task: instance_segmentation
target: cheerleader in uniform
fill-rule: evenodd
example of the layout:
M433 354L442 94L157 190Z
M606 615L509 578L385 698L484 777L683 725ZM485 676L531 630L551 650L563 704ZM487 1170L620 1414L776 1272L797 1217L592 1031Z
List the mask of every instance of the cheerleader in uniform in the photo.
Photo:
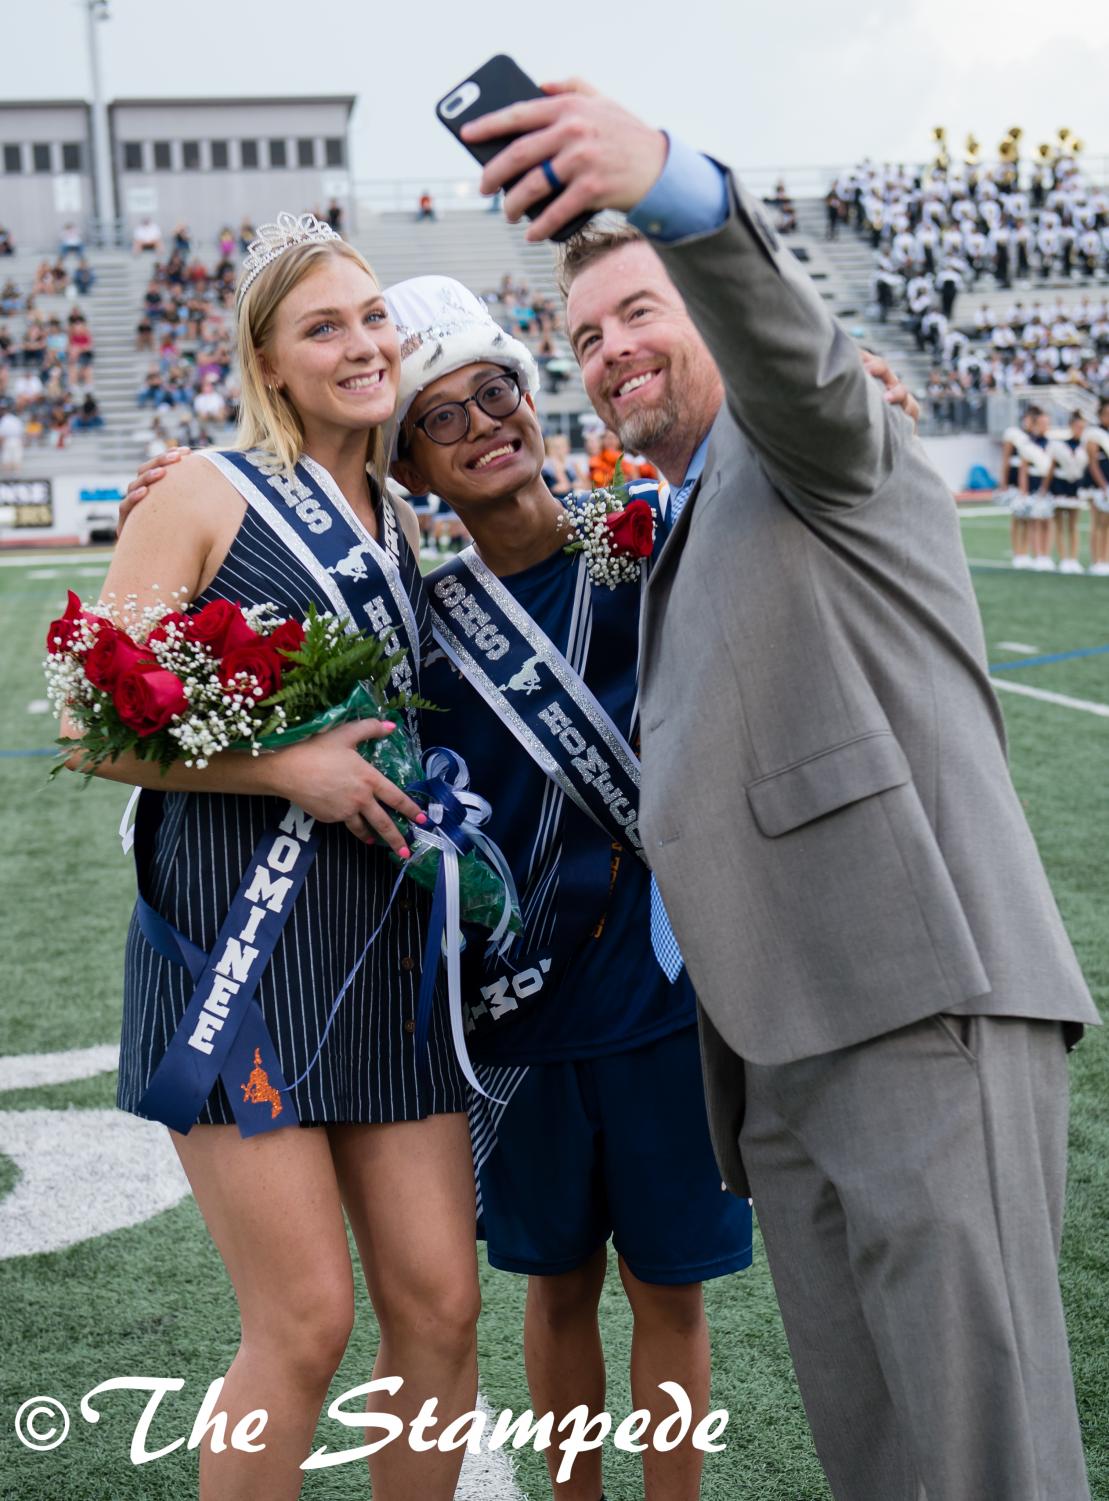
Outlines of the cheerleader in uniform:
M1022 458L1019 482L1021 489L1028 492L1029 535L1032 549L1032 568L1036 571L1055 571L1055 562L1051 555L1051 529L1054 512L1054 503L1043 484L1050 465L1048 429L1049 421L1046 413L1041 413L1032 421L1029 444Z
M98 774L143 787L136 835L141 897L127 942L119 1094L121 1108L165 1121L238 1299L242 1338L219 1397L230 1427L258 1407L268 1412L264 1449L201 1451L200 1482L204 1496L297 1496L321 1405L347 1345L355 1305L347 1222L354 1234L381 1332L377 1368L404 1383L391 1408L407 1423L432 1396L444 1421L471 1410L476 1396L476 1321L479 1304L466 1084L441 1006L435 1005L427 1047L417 1057L415 1013L431 903L410 881L388 905L398 875L387 853L409 854L388 810L423 823L421 809L359 756L357 746L394 728L369 719L257 758L224 751L201 770L176 763L166 772L126 754ZM152 578L195 602L270 603L299 620L310 608L367 618L408 649L393 675L413 674L430 639L414 516L396 509L381 486L400 367L398 339L373 273L359 254L312 216L283 215L251 247L239 289L236 315L243 401L238 450L186 457L127 522L104 588L143 607L164 602ZM190 973L154 946L146 910L208 955L272 828L303 829L314 818L318 849L258 984L251 1018L269 1065L216 1080L185 1122L158 1093L194 988ZM394 1443L369 1459L375 1495L445 1501L454 1496L462 1455ZM206 1086L201 1052L190 1052L194 1095ZM352 969L356 974L326 1031L334 1003ZM244 1115L259 1102L269 1126ZM366 940L381 929L360 968Z
M1002 486L999 501L1009 510L1012 564L1015 569L1027 569L1032 567L1032 558L1029 551L1029 526L1031 510L1031 498L1028 492L1027 473L1024 462L1031 446L1030 437L1032 425L1041 414L1039 408L1029 406L1021 417L1021 425L1005 429L1002 440L1001 475Z
M1098 426L1087 427L1084 433L1088 471L1088 478L1084 491L1080 492L1089 505L1091 521L1089 574L1097 576L1109 576L1109 399L1101 402L1098 414Z
M1059 557L1059 572L1069 574L1080 574L1085 571L1078 559L1078 519L1084 504L1079 493L1087 472L1087 458L1084 440L1085 418L1076 411L1071 418L1068 437L1052 439L1048 447L1049 465L1042 488L1050 496L1053 506L1055 541Z

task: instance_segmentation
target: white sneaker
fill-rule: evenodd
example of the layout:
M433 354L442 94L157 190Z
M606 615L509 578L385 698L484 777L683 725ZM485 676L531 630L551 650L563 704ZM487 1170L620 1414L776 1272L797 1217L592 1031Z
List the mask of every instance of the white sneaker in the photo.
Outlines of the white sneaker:
M1094 576L1109 576L1109 563L1104 563L1100 562L1091 565L1088 571L1089 575Z
M1080 575L1086 573L1083 565L1076 559L1065 559L1060 565L1059 570L1061 574Z
M1056 572L1056 564L1053 558L1046 556L1041 556L1034 560L1033 567L1035 571L1052 572Z
M1014 554L1012 558L1012 567L1015 569L1021 569L1026 570L1032 567L1033 561L1030 555L1026 554Z

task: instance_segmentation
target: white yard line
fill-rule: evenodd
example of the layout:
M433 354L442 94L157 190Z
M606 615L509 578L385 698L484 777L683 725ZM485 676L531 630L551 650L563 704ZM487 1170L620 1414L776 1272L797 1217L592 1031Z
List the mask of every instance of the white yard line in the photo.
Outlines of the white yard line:
M104 1044L84 1048L53 1052L21 1054L0 1057L0 1091L34 1088L54 1084L66 1083L93 1077L117 1069L119 1058L118 1044Z
M1010 515L1008 508L994 505L984 505L968 508L962 505L957 512L960 522L981 519L991 519Z
M1038 656L1043 654L1042 649L1036 646L1014 641L1000 641L996 644L998 649L1013 652L1020 655Z
M478 1454L466 1453L455 1495L456 1501L524 1501L524 1494L516 1481L514 1467L508 1453L501 1449L491 1451L483 1447ZM496 1415L483 1393L478 1392L477 1408L487 1415L490 1428Z
M56 1252L143 1222L181 1202L190 1189L166 1130L115 1109L77 1110L32 1109L0 1112L0 1149L15 1165L21 1176L0 1203L0 1258Z
M1000 691L1010 692L1061 706L1067 708L1087 712L1102 717L1109 718L1109 705L1074 698L1069 696L1022 684L991 677L991 682L994 688Z
M48 700L44 699L34 699L27 704L27 713L35 715L39 715L48 713L50 709L50 704Z
M25 568L32 567L41 568L51 565L63 565L90 564L90 556L98 556L87 552L79 553L51 554L48 559L41 554L0 556L0 568ZM110 561L110 554L103 554L105 572Z

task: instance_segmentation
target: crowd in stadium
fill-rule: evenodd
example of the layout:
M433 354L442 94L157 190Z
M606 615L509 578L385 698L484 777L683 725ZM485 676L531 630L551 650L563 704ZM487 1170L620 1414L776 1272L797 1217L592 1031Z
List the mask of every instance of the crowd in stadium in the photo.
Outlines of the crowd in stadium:
M560 303L555 299L533 293L526 282L515 282L507 272L497 289L484 293L484 299L496 321L509 333L527 345L537 360L545 389L557 394L576 371L576 364L566 338Z
M159 430L175 442L195 447L215 442L215 431L237 419L238 388L233 373L233 314L238 252L243 238L254 236L253 226L245 219L237 235L226 225L217 238L217 255L209 261L195 254L187 226L176 226L167 259L154 263L136 327L136 350L152 356L136 398L138 406L151 409L159 420Z
M61 254L56 261L42 260L30 285L22 285L9 276L0 287L0 472L17 474L27 444L65 447L73 434L104 426L93 385L95 341L79 296L92 292L94 277L82 255L72 273Z
M1078 386L1097 393L1109 389L1109 299L1084 296L1068 303L1061 296L1048 303L1016 300L1005 306L982 304L972 319L959 328L930 307L922 314L918 335L920 346L932 349L935 358L926 393L936 419L952 421L951 402L971 403L992 391L1010 392L1022 386Z
M827 196L829 237L843 221L867 238L876 252L871 294L883 322L899 308L921 351L931 351L935 363L927 392L935 412L952 414L957 404L973 406L982 393L1028 385L1076 384L1096 392L1109 387L1109 310L1105 299L1090 288L1109 279L1109 193L1087 181L1073 156L1064 154L1037 164L1025 184L1012 160L958 170L938 165L929 172L865 163L841 176ZM955 314L962 293L975 289L1028 289L1049 281L1083 285L1082 296L1057 297L1050 303L1015 299L1005 307L983 305L971 320Z

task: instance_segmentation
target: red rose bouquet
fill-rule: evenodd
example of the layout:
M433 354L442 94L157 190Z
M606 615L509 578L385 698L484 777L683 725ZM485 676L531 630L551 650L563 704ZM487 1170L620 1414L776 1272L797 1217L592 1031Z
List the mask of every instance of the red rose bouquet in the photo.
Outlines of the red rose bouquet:
M622 460L617 463L611 486L568 497L565 506L565 523L574 534L574 539L563 548L566 553L585 552L590 579L611 589L622 583L641 578L644 561L652 555L655 538L655 513L646 499L633 499L623 473Z
M220 599L191 614L156 606L142 612L129 608L126 630L104 604L87 607L70 590L66 612L47 629L47 688L56 711L67 712L80 733L58 743L66 756L83 751L81 769L89 773L104 760L128 751L166 767L178 760L203 768L214 753L233 748L260 752L263 737L286 728L289 719L281 690L296 685L299 710L331 707L336 687L348 689L366 677L383 684L394 664L376 639L346 635L333 617L311 613L307 622L282 619L274 605L244 608Z

